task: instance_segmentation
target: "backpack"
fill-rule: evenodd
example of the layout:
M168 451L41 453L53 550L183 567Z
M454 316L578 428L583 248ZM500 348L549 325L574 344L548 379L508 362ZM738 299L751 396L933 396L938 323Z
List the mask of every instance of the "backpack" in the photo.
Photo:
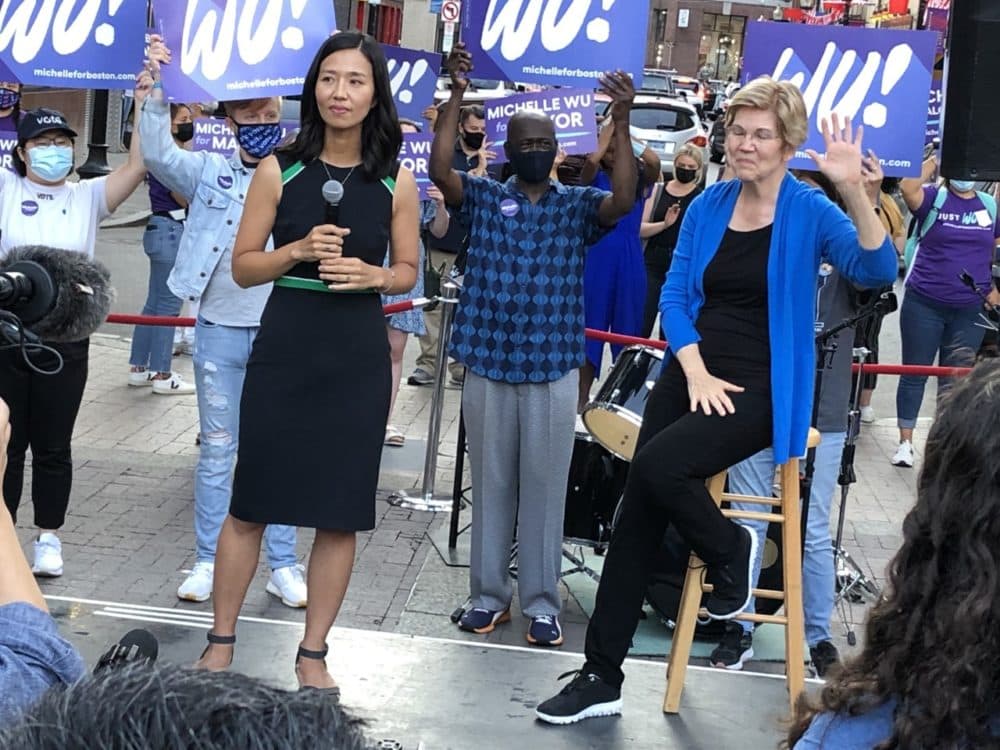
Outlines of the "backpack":
M911 222L910 229L904 251L904 258L907 274L912 269L919 247L920 243L933 226L936 220L940 210L947 198L949 188L940 186L931 209L927 216L917 231L916 221ZM977 191L977 195L991 218L991 222L995 225L997 216L997 204L995 199L989 194L982 191Z

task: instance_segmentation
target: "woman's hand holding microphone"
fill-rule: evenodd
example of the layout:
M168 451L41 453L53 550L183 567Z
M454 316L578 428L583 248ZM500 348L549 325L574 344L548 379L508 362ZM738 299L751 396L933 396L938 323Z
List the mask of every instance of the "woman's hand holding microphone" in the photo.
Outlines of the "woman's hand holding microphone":
M383 290L391 285L391 271L382 267L368 264L358 258L343 256L344 239L350 234L350 229L327 224L314 227L307 236L292 247L291 256L293 260L301 262L318 262L320 279L328 284L329 288L336 291L366 290L370 289Z

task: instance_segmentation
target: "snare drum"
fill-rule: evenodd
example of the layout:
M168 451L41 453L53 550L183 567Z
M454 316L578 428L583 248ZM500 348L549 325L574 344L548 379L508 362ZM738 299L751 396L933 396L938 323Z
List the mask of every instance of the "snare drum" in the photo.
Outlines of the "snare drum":
M616 456L627 461L632 460L646 404L661 369L664 352L648 347L636 346L624 349L619 355L606 380L602 385L593 401L586 406L582 414L583 421L590 433L606 448Z
M611 455L608 451L586 434L577 433L574 446L568 481L564 521L564 537L566 542L591 547L606 546L610 541L614 515L624 489L627 470L627 464Z

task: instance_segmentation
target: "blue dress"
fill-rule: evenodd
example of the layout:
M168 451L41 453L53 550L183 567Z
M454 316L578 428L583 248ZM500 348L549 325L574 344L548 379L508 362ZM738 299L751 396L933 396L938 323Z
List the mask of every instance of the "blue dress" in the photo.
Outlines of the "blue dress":
M589 250L586 257L584 276L584 310L586 327L633 336L641 336L647 283L640 232L647 190L643 189L631 212L621 219L618 224ZM604 342L588 339L586 345L586 357L599 376ZM611 178L603 171L599 171L592 186L611 191ZM622 346L612 346L612 354L616 358Z

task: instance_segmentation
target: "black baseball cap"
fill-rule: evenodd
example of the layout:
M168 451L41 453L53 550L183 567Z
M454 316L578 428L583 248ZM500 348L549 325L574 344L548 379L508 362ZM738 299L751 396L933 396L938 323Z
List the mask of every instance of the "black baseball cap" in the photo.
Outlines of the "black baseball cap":
M18 140L23 143L47 131L57 130L65 132L72 138L76 138L78 134L70 126L63 114L55 110L46 108L37 108L22 113L17 127Z

